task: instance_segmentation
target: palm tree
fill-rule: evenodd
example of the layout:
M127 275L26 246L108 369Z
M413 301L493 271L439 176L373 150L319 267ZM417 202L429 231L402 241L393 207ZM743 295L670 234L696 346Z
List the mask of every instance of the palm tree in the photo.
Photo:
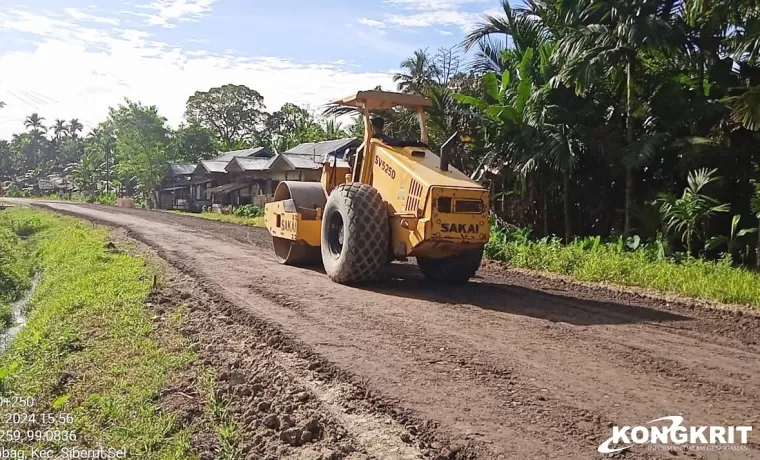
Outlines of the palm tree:
M435 67L429 55L426 50L419 49L415 51L413 56L404 60L401 64L401 68L407 72L405 73L394 74L393 80L397 85L398 90L404 92L409 93L422 94L427 86L432 82L435 75Z
M579 93L587 91L593 84L604 76L623 77L624 81L621 86L625 89L625 140L630 147L634 142L635 132L633 113L636 104L634 92L635 88L635 72L643 66L642 61L646 53L672 50L676 47L677 39L675 29L669 21L675 2L670 2L670 8L662 8L662 2L657 0L612 0L602 3L585 0L579 0L574 13L567 16L570 23L575 22L573 30L559 40L557 62L563 66L557 80L574 86ZM625 167L625 207L624 234L630 234L632 227L634 168L630 161Z
M54 133L56 140L60 140L60 138L68 133L68 127L66 121L61 119L56 119L53 128Z
M326 140L340 139L346 136L346 132L343 128L341 123L334 119L330 119L325 122L324 131Z
M483 108L487 117L495 115L503 118L500 123L513 126L504 133L496 135L502 145L494 145L499 151L511 153L507 162L524 184L533 176L545 177L553 171L561 173L564 215L565 238L568 242L572 238L571 211L571 179L579 158L586 153L589 136L580 134L577 110L587 103L572 95L564 88L553 85L558 69L552 58L556 51L556 40L562 33L562 28L558 26L555 12L559 6L547 1L529 0L525 8L513 9L507 0L502 0L503 16L486 15L461 44L467 50L480 47L474 63L474 69L491 71L497 76L484 81L485 91L491 94L491 106ZM548 227L544 215L544 229Z
M83 129L83 125L79 122L80 121L76 118L69 120L69 124L68 131L72 138L75 139L77 138L77 133L82 131Z
M511 59L512 68L520 62L522 56L528 48L536 50L539 43L544 43L552 39L552 34L543 17L536 15L537 2L530 1L529 5L534 9L513 9L507 0L502 0L503 16L484 15L482 21L467 35L462 44L464 49L468 51L477 46L479 48L472 66L477 70L487 70L500 72L510 67L505 61L510 59L508 50L512 50L516 53L517 59Z
M675 231L681 235L682 242L686 244L688 255L692 256L692 248L695 238L705 235L707 221L716 213L729 211L729 204L719 204L718 201L706 194L703 189L709 184L719 179L715 174L717 170L708 170L705 168L690 172L687 180L688 184L679 199L669 194L662 194L661 199L662 205L660 211L665 221L668 231Z
M24 124L27 129L36 129L42 132L47 130L46 129L42 122L44 121L44 117L40 117L38 113L33 113L25 119Z
M31 137L31 143L32 169L37 169L39 154L43 135L48 129L43 124L44 118L40 117L38 113L34 113L26 118L24 122L25 127L28 129Z

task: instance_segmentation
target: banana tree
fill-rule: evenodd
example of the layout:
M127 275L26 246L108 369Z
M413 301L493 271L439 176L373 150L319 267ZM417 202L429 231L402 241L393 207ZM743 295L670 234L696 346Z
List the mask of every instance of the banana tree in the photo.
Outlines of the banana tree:
M572 110L574 102L567 97L580 98L564 88L554 88L551 83L557 72L551 57L556 45L549 42L540 45L536 54L532 47L522 50L521 58L514 71L514 80L512 72L505 70L499 79L496 73L487 73L483 78L484 98L477 98L459 95L457 99L469 105L484 117L483 133L493 149L505 153L505 166L511 167L524 184L530 173L540 173L555 171L561 174L563 200L565 236L566 242L572 238L571 182L573 171L579 158L585 151L585 140L572 128L579 115Z

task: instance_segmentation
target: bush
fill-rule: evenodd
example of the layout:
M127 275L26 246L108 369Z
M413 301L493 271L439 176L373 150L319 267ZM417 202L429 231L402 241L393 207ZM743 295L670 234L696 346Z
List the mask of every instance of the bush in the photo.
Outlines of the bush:
M22 198L26 198L32 196L28 192L20 189L15 183L11 183L5 191L5 195L9 197Z
M261 217L264 215L264 211L262 208L248 204L235 208L234 215L240 217Z
M117 201L116 192L110 192L108 193L102 193L97 196L95 200L96 204L109 205L115 205Z
M29 272L28 262L28 258L23 255L17 239L13 232L7 228L0 227L0 302L10 302L18 299L29 286L31 276Z
M485 253L489 258L504 261L517 267L546 271L568 275L583 281L606 282L647 288L697 298L728 303L749 304L760 308L760 276L743 268L732 267L730 256L717 261L709 261L681 256L665 257L665 244L661 237L643 244L637 237L603 242L599 236L578 238L566 246L559 238L551 237L534 240L529 239L530 229L510 229L494 226Z

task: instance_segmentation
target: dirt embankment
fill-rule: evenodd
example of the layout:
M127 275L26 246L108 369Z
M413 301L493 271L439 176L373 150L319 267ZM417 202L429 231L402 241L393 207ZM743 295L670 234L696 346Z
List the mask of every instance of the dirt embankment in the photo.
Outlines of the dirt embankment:
M237 428L235 433L227 437L199 431L193 433L193 444L204 459L231 458L271 460L280 459L331 460L343 459L358 460L377 458L415 459L435 457L421 440L433 438L422 434L416 419L406 416L407 423L416 436L387 412L405 419L403 410L386 406L366 389L352 382L352 377L324 361L272 326L240 310L217 294L213 288L165 263L153 249L129 237L129 231L114 230L114 240L120 244L137 246L138 251L162 269L161 288L148 299L157 322L163 322L165 314L182 304L189 307L182 333L189 341L201 364L213 370L216 388L211 401L191 390L200 376L191 370L170 384L161 395L161 407L188 422L202 411L229 411ZM468 458L463 450L457 454L445 458Z
M688 425L754 425L760 412L760 345L757 341L760 319L754 315L696 307L688 303L657 301L622 291L616 292L543 277L534 277L486 264L476 281L465 287L435 286L423 282L414 264L393 264L382 282L360 289L331 284L320 271L281 266L273 259L265 231L170 214L55 203L55 209L126 228L200 287L192 293L198 299L188 335L196 337L201 356L220 367L232 384L233 406L257 441L249 440L249 451L262 455L299 455L314 446L331 450L339 459L358 454L380 458L450 457L455 458L594 458L597 446L611 435L612 424L637 425L666 415L682 415ZM288 414L300 434L313 416L323 420L321 440L296 447L288 443L296 432L265 427ZM760 451L755 443L745 451L688 452L698 458L760 458ZM671 454L634 448L626 458L669 458ZM274 414L258 411L260 402L269 402Z

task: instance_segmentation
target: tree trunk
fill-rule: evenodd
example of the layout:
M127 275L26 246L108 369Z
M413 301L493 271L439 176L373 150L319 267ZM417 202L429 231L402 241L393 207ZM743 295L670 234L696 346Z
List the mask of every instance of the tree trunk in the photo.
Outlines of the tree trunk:
M543 236L549 236L548 211L548 195L545 190L543 193Z
M625 191L625 207L624 236L630 235L632 225L633 187L633 183L634 177L632 167L626 164ZM634 136L633 123L631 115L632 109L632 58L629 58L627 65L627 85L626 90L627 94L626 109L626 141L627 145L632 144Z
M756 266L759 270L760 268L760 214L758 217L759 223L758 221L757 238L756 259Z
M570 201L569 192L570 194L570 176L569 171L565 170L563 177L563 198L564 216L565 238L565 243L570 243L572 237L572 233Z

